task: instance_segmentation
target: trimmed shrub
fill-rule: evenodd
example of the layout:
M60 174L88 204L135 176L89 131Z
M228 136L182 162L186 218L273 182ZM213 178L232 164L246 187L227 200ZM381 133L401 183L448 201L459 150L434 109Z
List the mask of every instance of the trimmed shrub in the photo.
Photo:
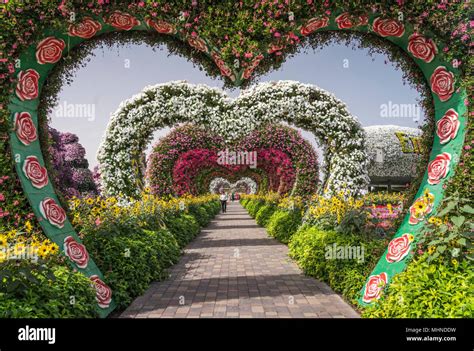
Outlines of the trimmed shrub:
M441 260L427 262L427 255L410 263L405 271L395 276L379 301L372 306L365 308L363 312L363 317L382 318L474 318L474 297L472 293L474 274L468 260L464 260L460 263L447 264Z
M277 209L275 206L269 205L265 205L261 207L260 208L255 217L257 224L261 226L266 227L272 215L276 210Z
M255 218L257 213L262 206L264 206L265 203L263 201L257 200L253 200L247 209L249 214L252 218Z
M85 318L97 316L95 294L95 290L86 276L78 272L73 272L70 268L50 261L37 264L28 262L2 263L2 279L0 279L0 318ZM71 305L71 296L75 296L75 303Z
M203 206L199 205L192 205L190 206L189 207L189 212L198 222L201 227L203 227L207 225L213 217L206 210Z
M112 233L108 231L98 230L85 235L84 242L99 268L104 274L105 279L112 290L119 308L123 308L130 304L133 298L144 293L152 281L160 280L166 277L165 269L178 261L180 250L179 244L172 233L164 228L156 231L138 229L124 233Z
M181 248L188 244L192 239L196 237L200 230L200 226L196 219L192 215L184 213L180 213L175 215L169 216L165 216L164 221L167 228L174 236L178 243Z
M268 222L267 228L268 234L283 243L288 243L292 235L296 232L302 221L301 211L288 211L278 210L273 213Z
M289 243L289 254L298 264L306 274L317 278L328 283L334 291L341 293L349 300L355 304L366 278L373 268L382 254L387 244L387 240L375 239L369 240L356 235L345 235L334 231L322 230L314 226L304 225L294 234Z

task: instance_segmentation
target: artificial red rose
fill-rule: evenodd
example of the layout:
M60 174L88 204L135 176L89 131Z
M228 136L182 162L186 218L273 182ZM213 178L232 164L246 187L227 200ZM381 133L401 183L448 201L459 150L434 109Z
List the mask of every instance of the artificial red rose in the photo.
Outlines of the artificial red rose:
M375 299L379 299L388 280L387 274L383 271L381 274L375 275L370 276L366 284L362 300L367 303L371 302Z
M31 181L32 186L39 189L42 188L48 184L48 174L46 168L41 166L36 156L27 156L23 164L23 172L27 178Z
M271 53L277 52L283 50L285 46L283 45L272 44L268 49L268 51L267 49L268 54L273 54Z
M437 53L438 52L437 47L433 40L420 35L415 33L409 37L408 50L413 56L426 62L427 63L431 62Z
M175 26L167 22L160 19L147 19L146 22L148 26L154 29L159 33L164 34L175 34L176 30Z
M18 138L24 145L30 145L33 141L37 140L37 131L33 121L29 112L19 112L14 114L14 121L15 131Z
M77 242L72 236L69 236L64 239L64 252L78 267L83 269L87 267L89 259L89 255L84 245Z
M453 109L449 109L440 120L436 123L437 127L436 132L440 140L440 144L444 144L455 138L459 129L460 125L460 121L458 120L458 116L457 112Z
M449 153L445 152L444 153L437 155L434 160L431 161L428 165L428 183L434 185L439 184L441 179L445 177L449 171L451 156Z
M86 39L92 38L96 33L102 29L102 25L100 23L89 17L85 17L80 23L76 24L70 24L68 31L69 36L73 36L80 37Z
M39 79L40 75L36 70L32 69L28 69L25 71L20 71L18 75L18 80L16 90L16 94L21 101L30 100L36 99L38 97L39 87Z
M94 275L90 277L90 279L94 284L95 290L96 288L96 299L100 308L108 308L111 302L112 298L112 292L110 288L96 275Z
M372 27L373 31L379 34L380 36L385 37L393 36L396 37L402 37L405 31L403 23L393 19L384 19L379 17L374 20Z
M257 66L264 57L262 54L259 54L259 55L255 57L251 64L244 70L243 75L242 77L245 79L249 79L252 73Z
M62 55L62 51L64 50L65 44L64 40L55 38L51 36L44 39L38 43L36 51L36 59L39 64L55 63L59 61Z
M438 96L441 101L446 101L450 99L454 91L454 73L447 71L446 67L442 66L438 66L433 73L430 79L431 89Z
M339 29L345 29L350 28L354 26L353 20L348 12L345 12L336 17L336 19L335 20Z
M369 19L367 15L360 15L359 18L359 22L356 24L359 26L363 26L368 25L368 21Z
M389 245L388 243L387 253L385 257L387 262L391 263L400 261L407 256L410 250L410 246L414 239L414 235L405 233L401 236L390 241Z
M188 41L189 45L198 50L204 52L208 53L208 49L205 41L202 39L198 37L188 37Z
M218 67L219 68L222 75L231 78L231 80L233 80L233 76L232 71L226 64L222 58L215 52L212 52L211 56Z
M140 21L138 20L133 16L127 13L119 11L115 11L107 18L106 22L116 28L122 30L128 31L132 29L134 27L140 24Z
M301 27L300 31L302 35L306 36L312 33L321 28L326 27L328 26L329 18L325 16L324 16L320 18L313 18L309 20Z
M56 203L54 199L47 197L40 202L39 208L43 217L48 220L50 224L59 228L64 228L64 223L66 219L66 214L63 208Z

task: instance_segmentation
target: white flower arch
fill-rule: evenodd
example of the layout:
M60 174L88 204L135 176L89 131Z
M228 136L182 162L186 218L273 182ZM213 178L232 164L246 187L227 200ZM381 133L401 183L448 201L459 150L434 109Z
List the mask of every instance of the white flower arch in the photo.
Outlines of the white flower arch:
M180 81L176 81L147 87L140 93L121 103L117 111L112 115L97 156L99 160L103 186L107 194L114 195L120 194L133 195L137 193L137 185L141 183L134 162L147 146L155 130L165 127L187 122L203 125L231 142L265 123L275 123L283 121L312 132L325 148L324 173L325 177L323 190L329 194L344 189L354 194L366 187L369 181L367 174L368 158L365 149L365 134L357 119L348 112L346 105L332 94L316 86L292 81L284 81L261 83L246 90L236 99L231 99L221 90L200 84L196 85Z
M249 177L243 177L238 180L234 183L230 183L227 179L220 177L216 177L210 182L209 191L214 194L219 193L219 190L223 187L230 188L231 191L238 188L239 186L244 185L249 190L249 194L256 194L258 187L256 181Z

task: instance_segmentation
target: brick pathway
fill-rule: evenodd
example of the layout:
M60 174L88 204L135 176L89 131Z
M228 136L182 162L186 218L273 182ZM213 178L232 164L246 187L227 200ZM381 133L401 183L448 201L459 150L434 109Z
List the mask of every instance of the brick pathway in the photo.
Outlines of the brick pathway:
M120 318L191 317L238 317L242 318L263 317L326 317L350 317L355 318L359 315L325 284L304 275L294 262L287 255L288 247L267 236L264 228L259 227L242 206L236 202L228 205L227 213L218 215L185 250L180 262L171 268L169 280L153 283L145 294L139 297L121 314Z

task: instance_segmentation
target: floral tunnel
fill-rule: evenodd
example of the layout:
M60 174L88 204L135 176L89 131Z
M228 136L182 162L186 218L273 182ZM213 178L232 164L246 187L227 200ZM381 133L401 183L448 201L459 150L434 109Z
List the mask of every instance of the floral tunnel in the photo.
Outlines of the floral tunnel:
M170 190L176 195L187 193L195 194L204 193L209 190L211 179L209 175L224 177L227 181L232 180L237 182L246 176L254 174L252 178L258 180L262 177L255 177L259 172L265 180L257 183L260 191L272 191L284 194L288 193L299 194L316 192L318 188L318 168L317 155L310 143L303 139L300 133L292 128L284 125L272 124L265 125L239 140L235 140L228 144L222 138L198 126L187 124L176 128L154 146L148 162L147 173L147 182L153 193L160 195L168 194ZM254 157L252 164L238 161L251 161ZM228 155L233 152L234 159ZM239 155L245 156L239 160Z
M115 31L147 31L169 36L181 41L204 56L200 62L211 75L222 74L228 84L245 85L259 69L263 71L276 66L297 46L323 32L356 32L380 38L400 48L416 65L430 88L434 106L433 117L436 123L429 164L416 195L416 200L395 235L393 243L408 237L418 238L427 219L436 213L441 203L451 178L462 187L466 187L462 157L468 160L471 140L468 122L466 86L470 86L470 70L458 65L460 58L468 60L468 44L451 18L465 12L462 4L442 5L433 20L423 12L423 6L404 6L403 1L393 4L372 2L368 5L338 1L328 2L285 3L282 12L292 14L291 20L268 19L264 10L259 15L241 19L245 29L268 21L277 22L282 31L263 40L254 32L246 33L242 41L221 41L221 31L210 30L216 26L213 8L201 3L197 6L171 3L164 11L157 11L150 2L143 2L143 6L95 3L85 4L65 1L59 12L50 2L35 2L29 11L11 11L15 25L10 26L8 21L0 23L7 47L2 52L0 81L5 95L1 103L2 133L9 134L8 142L2 160L13 182L21 182L23 190L13 187L27 196L41 227L49 238L62 245L68 235L81 242L58 202L57 194L45 174L44 161L37 133L40 92L51 70L70 49L96 36ZM353 193L368 183L362 133L341 102L320 89L288 83L266 84L244 93L234 104L250 118L235 118L225 96L218 91L181 84L151 88L124 104L110 122L117 127L110 136L119 142L114 146L106 140L100 156L102 162L116 155L116 161L101 170L105 180L105 188L111 193L127 192L136 187L135 175L114 173L120 164L130 168L133 161L143 149L143 144L124 145L124 139L147 141L148 130L182 122L194 122L208 126L215 131L242 131L246 134L262 121L287 121L316 133L327 147L325 167L327 177L322 188L333 192L344 188ZM364 305L377 300L390 280L406 267L412 251L393 260L384 255L368 279L360 301ZM207 18L203 25L187 26L186 18L182 19L183 9L191 16ZM92 279L99 280L102 275L92 263L87 270L75 267ZM240 11L237 7L222 2L221 9L231 14ZM253 55L237 59L233 54L233 46L238 46L238 53L249 51ZM42 19L31 24L30 12L41 13ZM142 127L133 129L133 125L121 124L120 116ZM155 117L144 123L140 118L149 113ZM5 5L10 9L18 4L11 2ZM16 35L27 33L19 42ZM22 61L21 65L14 66L15 59ZM172 120L159 119L168 115L172 116ZM166 98L157 101L156 97L161 94Z

